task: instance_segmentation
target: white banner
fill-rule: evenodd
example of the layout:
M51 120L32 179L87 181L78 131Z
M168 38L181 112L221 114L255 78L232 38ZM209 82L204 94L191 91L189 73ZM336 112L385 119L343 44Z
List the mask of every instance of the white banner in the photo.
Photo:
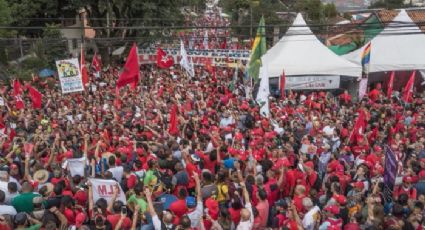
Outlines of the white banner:
M95 203L98 199L103 198L110 202L112 199L116 183L117 184L119 185L120 191L117 197L117 200L119 200L126 204L126 198L124 193L120 185L116 181L112 180L99 179L89 178L90 183L91 181L92 187L93 199Z
M84 89L82 81L82 76L80 71L79 62L77 58L72 58L74 59L69 59L56 61L56 64L63 94L68 93L83 91Z
M187 55L191 57L194 65L205 65L207 62L207 60L211 60L212 65L216 66L220 66L234 68L238 67L238 62L245 64L249 60L250 52L249 50L237 50L219 49L203 50L199 50L187 49ZM140 64L152 64L156 63L156 49L143 49L139 50L138 49L139 61ZM165 47L164 51L169 55L173 57L175 63L179 63L181 59L180 49L166 49Z
M340 87L340 77L338 76L296 76L290 77L292 76L286 76L286 82L285 89L290 89L294 90L301 89L336 89Z
M79 175L83 177L85 176L85 174L86 158L84 157L80 158L77 158L69 159L66 161L68 170L70 172L71 176Z
M360 80L359 87L359 98L360 100L366 95L368 80L367 78L363 78Z

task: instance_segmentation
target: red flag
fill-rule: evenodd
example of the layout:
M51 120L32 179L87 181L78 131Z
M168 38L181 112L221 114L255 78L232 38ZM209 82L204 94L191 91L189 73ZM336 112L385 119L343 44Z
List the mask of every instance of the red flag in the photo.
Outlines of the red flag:
M94 71L98 78L99 76L100 78L101 66L101 62L96 52L93 57L91 67Z
M80 64L80 69L82 77L82 82L84 87L86 87L86 85L89 81L89 79L87 69L85 65L85 63L83 47L81 47Z
M388 85L387 94L387 98L391 98L392 93L393 89L393 83L395 75L395 73L393 70L391 73L390 80Z
M34 88L29 85L28 84L27 88L29 92L30 97L31 97L33 108L42 108L42 94Z
M178 135L179 132L178 127L178 122L177 113L178 109L177 105L174 104L171 109L170 114L169 127L168 132L171 133L169 134L174 136Z
M96 52L93 57L91 67L92 67L94 71L99 72L101 71L101 62Z
M169 68L174 65L174 62L173 57L169 56L167 56L167 53L163 50L161 48L157 48L157 63L158 67L165 69Z
M19 110L24 108L25 106L22 97L23 90L21 85L19 81L16 78L13 83L13 95L15 99L16 108Z
M138 81L140 76L138 58L137 51L137 47L135 43L131 49L129 54L125 65L123 71L122 71L116 84L118 88L119 87L122 87L128 84L132 84L137 86Z
M411 75L409 80L406 85L403 92L403 99L406 103L407 102L411 99L413 93L413 89L415 78L416 70L414 70Z
M285 93L286 77L285 72L283 71L281 76L280 79L280 88L281 98L284 99L285 97Z
M350 142L354 142L355 138L356 138L359 136L363 135L364 132L366 127L366 116L364 111L362 109L359 113L359 114L354 125L352 133L351 133L349 138Z

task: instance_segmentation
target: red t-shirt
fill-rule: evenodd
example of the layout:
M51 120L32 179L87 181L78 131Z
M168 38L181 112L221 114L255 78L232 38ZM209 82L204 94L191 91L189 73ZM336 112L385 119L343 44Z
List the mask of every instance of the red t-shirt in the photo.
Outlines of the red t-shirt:
M236 227L238 225L240 221L241 215L240 213L241 209L237 210L232 208L229 208L229 211L232 222L235 224Z
M114 215L109 215L107 216L107 220L111 223L112 229L115 229L115 227L118 223L121 217L121 214L112 214ZM132 224L130 219L127 217L126 216L121 226L122 229L130 229Z
M186 205L186 201L184 199L182 200L180 199L176 201L172 202L169 208L176 216L180 218L181 217L188 212L188 209Z

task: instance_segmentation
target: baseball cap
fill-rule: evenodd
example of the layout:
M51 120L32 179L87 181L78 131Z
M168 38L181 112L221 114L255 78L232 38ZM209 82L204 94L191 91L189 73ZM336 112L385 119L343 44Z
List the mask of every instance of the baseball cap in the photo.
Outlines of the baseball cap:
M27 222L27 214L25 212L21 212L19 213L16 215L15 215L14 219L14 223L18 225L22 225L25 224L26 220Z
M329 212L336 215L337 214L340 212L339 207L335 205L332 205L328 206L323 210Z

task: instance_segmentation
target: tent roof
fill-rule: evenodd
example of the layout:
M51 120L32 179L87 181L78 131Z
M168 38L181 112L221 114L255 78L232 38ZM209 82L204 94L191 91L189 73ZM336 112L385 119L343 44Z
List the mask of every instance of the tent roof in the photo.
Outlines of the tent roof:
M405 10L401 10L399 14L393 20L384 30L371 40L371 54L369 66L369 72L393 71L404 70L425 69L425 36L415 23L414 23ZM344 58L354 63L359 64L361 63L361 56L366 45L357 50L342 56Z
M263 65L267 65L269 76L273 77L280 76L284 70L286 75L340 75L357 77L361 76L361 66L357 64L348 61L335 54L319 41L307 25L301 14L299 13L292 25L278 43L275 45L263 55L262 60Z

